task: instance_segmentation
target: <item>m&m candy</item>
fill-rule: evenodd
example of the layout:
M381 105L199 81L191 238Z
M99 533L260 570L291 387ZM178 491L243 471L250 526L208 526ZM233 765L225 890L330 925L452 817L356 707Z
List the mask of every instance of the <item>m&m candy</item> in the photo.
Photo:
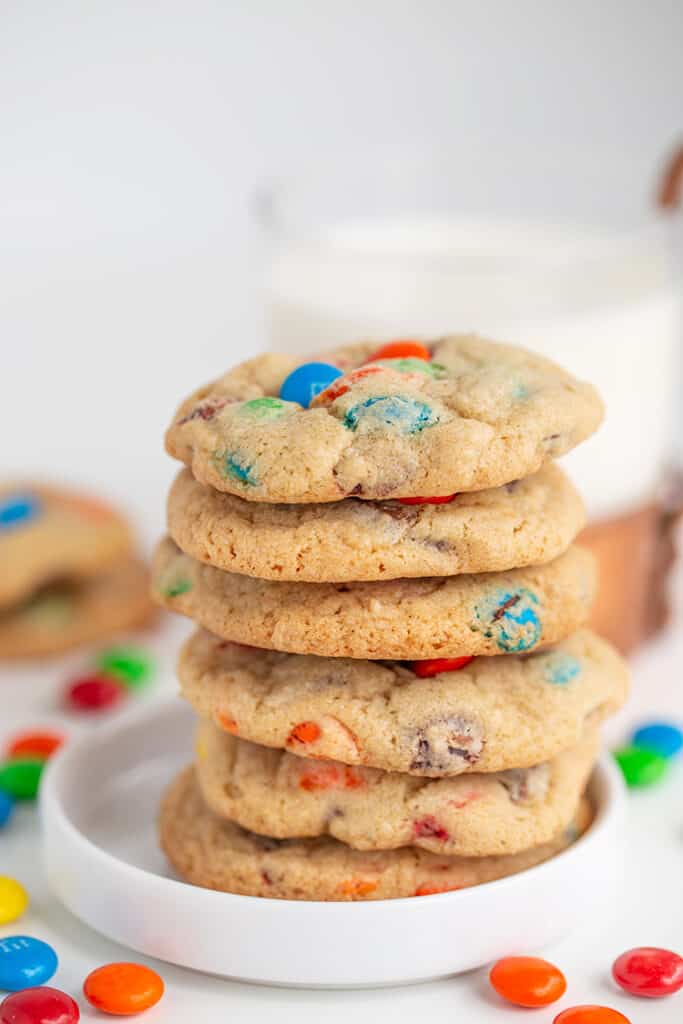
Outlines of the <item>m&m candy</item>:
M368 362L374 362L381 359L415 358L427 361L431 360L431 355L428 349L422 343L411 340L400 340L388 343L382 346L369 357Z
M105 675L93 675L77 679L68 687L66 697L67 703L73 710L90 713L106 710L118 704L124 695L125 690L121 683Z
M40 759L22 757L7 761L0 765L0 790L17 800L32 800L36 798L41 777L44 767L44 760Z
M122 682L127 686L134 687L142 685L149 680L153 671L153 661L144 651L134 648L111 648L101 652L96 659L96 666L100 672Z
M58 958L51 946L40 940L26 936L11 936L0 940L0 989L13 992L26 988L41 985L49 980L57 970Z
M428 659L410 662L410 668L418 677L425 678L431 677L446 672L458 671L463 668L473 660L473 656L463 656L458 658L442 659Z
M47 759L63 744L63 736L56 733L40 731L23 733L16 736L11 740L7 748L7 758L13 758Z
M401 503L407 505L434 504L444 504L451 503L458 495L455 493L451 495L432 497L409 497L396 499Z
M14 803L9 794L0 789L0 829L10 820L14 807Z
M665 758L671 758L680 752L683 748L683 732L680 728L664 722L652 722L642 726L635 731L632 738L633 746L653 752Z
M667 759L652 751L634 746L627 746L614 751L614 756L622 772L626 784L631 788L645 787L653 784L660 780L666 771L667 767Z
M566 990L566 980L561 971L551 963L541 958L524 956L510 956L497 961L491 969L489 979L493 988L502 998L516 1005L530 1008L546 1006L554 1002L562 996Z
M23 494L14 494L0 501L0 532L28 523L40 513L40 502L31 495Z
M28 905L28 896L23 886L16 880L7 876L0 876L0 925L8 924L18 919L25 911Z
M77 1004L68 994L50 987L40 986L13 993L6 997L0 1005L0 1024L77 1024L80 1018L80 1012Z
M307 409L312 400L335 380L343 375L340 369L330 364L315 362L301 365L286 377L282 384L280 391L280 396L283 400L297 403Z
M651 998L656 998L673 994L683 987L683 957L670 950L654 947L638 947L625 952L615 960L612 969L613 978L623 989L633 995Z
M147 1009L159 1002L164 992L164 984L160 976L153 970L143 965L123 962L109 964L98 968L89 974L84 983L83 990L86 999L98 1010L115 1015L132 1015Z
M581 1005L566 1009L554 1018L553 1024L631 1024L630 1020L620 1012L607 1007L596 1005Z

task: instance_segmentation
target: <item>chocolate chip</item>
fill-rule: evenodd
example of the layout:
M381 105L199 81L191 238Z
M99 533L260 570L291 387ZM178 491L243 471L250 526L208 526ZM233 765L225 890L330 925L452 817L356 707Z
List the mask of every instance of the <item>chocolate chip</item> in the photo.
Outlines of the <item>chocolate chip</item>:
M520 600L520 595L517 594L510 597L497 608L492 617L492 621L495 622L502 618L507 610L516 605Z
M252 833L248 833L252 841L258 848L264 852L270 852L278 849L287 841Z
M448 552L452 550L452 545L447 541L442 539L426 538L423 542L425 546L433 548L438 551L444 553Z
M182 425L192 420L199 419L205 421L209 420L228 403L229 399L225 397L208 398L196 406L185 416L179 420L177 425Z
M547 791L550 780L550 769L546 763L529 768L509 769L499 774L499 781L506 788L513 803L517 803L542 798Z
M383 513L398 521L407 521L412 523L416 522L419 516L419 507L412 505L404 505L400 503L386 502L377 502L376 508Z
M484 746L483 729L477 721L460 716L448 716L431 720L417 730L415 741L415 753L411 763L411 770L425 775L458 774L478 761Z

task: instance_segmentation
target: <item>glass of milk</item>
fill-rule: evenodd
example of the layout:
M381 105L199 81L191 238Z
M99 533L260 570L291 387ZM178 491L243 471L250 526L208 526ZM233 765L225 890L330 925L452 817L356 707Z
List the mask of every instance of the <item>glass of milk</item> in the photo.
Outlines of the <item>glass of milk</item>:
M433 338L446 333L473 332L537 350L598 387L607 405L607 419L597 436L562 461L585 496L591 522L608 524L652 506L674 450L679 382L679 282L671 261L670 224L657 213L654 202L656 163L647 154L503 151L494 142L452 151L355 153L342 161L329 161L259 196L258 211L270 243L267 306L269 348L304 353L359 339Z

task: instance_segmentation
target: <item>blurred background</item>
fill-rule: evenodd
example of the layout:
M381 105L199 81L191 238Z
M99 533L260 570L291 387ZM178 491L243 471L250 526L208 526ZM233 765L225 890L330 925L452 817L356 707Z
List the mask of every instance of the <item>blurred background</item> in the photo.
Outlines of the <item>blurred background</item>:
M669 262L681 219L658 214L654 199L661 168L683 135L683 7L674 0L560 4L422 1L221 3L208 0L95 4L81 0L10 2L0 9L0 335L2 342L3 473L45 474L103 491L133 511L149 539L160 530L164 491L175 469L161 451L161 434L181 396L241 358L267 346L304 350L365 334L387 337L476 329L537 347L600 385L612 414L600 438L576 456L576 475L595 521L608 522L638 514L605 557L615 559L626 542L646 551L651 573L661 516L660 491L676 447L680 275Z

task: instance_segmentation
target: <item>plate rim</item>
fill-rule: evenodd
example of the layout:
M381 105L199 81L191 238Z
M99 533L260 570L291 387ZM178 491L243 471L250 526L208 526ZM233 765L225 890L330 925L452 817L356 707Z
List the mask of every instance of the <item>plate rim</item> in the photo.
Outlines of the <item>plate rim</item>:
M434 906L438 900L442 903L476 899L483 891L487 893L519 884L519 880L530 874L547 873L570 858L586 853L599 841L623 811L625 804L625 787L621 776L610 755L604 749L596 762L589 786L601 785L604 796L587 831L568 847L549 859L515 874L454 891L433 894L417 899L412 896L386 898L381 900L338 901L283 899L225 892L194 885L179 878L166 876L123 860L88 837L72 818L60 795L60 783L68 767L82 758L87 759L99 745L114 742L119 734L164 716L184 713L185 709L178 697L166 697L153 700L89 731L73 739L49 761L40 786L39 801L43 843L47 837L47 818L51 818L73 843L79 845L85 855L113 868L133 873L140 882L167 887L172 894L179 887L193 890L199 899L211 898L215 902L221 901L225 906L233 904L263 908L267 911L285 904L291 911L320 913L323 906L326 913L339 915L377 912L379 906L385 913L390 906L400 911L408 904L413 910L420 906Z

